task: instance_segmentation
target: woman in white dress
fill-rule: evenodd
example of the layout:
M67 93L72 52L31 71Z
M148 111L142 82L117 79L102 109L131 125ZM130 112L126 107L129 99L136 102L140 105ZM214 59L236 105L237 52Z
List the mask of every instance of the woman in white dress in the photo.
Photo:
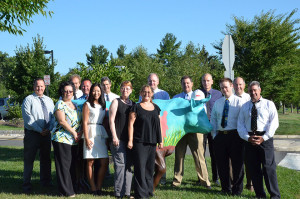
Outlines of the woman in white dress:
M95 195L101 195L102 183L106 173L109 163L107 145L106 146L107 133L102 124L105 114L106 104L104 98L104 93L99 83L94 83L91 88L88 99L83 106L83 113L82 111L83 119L83 131L85 140L84 145L83 151L84 157L87 161L87 177L90 184L92 193ZM95 161L100 161L101 166L98 171L97 176L97 181L95 185L93 166Z

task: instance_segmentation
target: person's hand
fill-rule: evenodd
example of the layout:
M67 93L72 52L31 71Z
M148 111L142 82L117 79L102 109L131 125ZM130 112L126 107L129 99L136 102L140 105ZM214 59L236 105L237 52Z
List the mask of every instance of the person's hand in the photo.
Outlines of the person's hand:
M133 147L133 142L132 141L128 141L128 143L127 147L130 149L134 148Z
M42 136L46 136L51 133L50 132L48 129L47 129L43 129L43 131L41 133Z
M115 146L119 146L119 140L116 136L114 137L113 138L113 145Z
M78 139L80 139L82 137L83 131L82 129L81 131L77 132Z
M249 137L248 140L252 145L260 145L264 140L262 137L262 136L253 135Z
M89 151L90 150L91 150L94 144L91 140L87 139L85 139L86 141L86 145Z
M158 144L158 148L161 149L163 148L163 143L162 142Z

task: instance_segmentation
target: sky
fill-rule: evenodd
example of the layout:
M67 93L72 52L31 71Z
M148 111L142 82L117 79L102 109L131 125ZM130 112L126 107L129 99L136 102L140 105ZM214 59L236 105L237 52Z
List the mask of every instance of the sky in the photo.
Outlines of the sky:
M100 0L57 0L49 2L48 9L55 13L50 17L45 17L38 15L32 18L33 22L28 26L22 26L26 31L23 36L17 36L4 32L0 32L0 51L7 53L11 56L15 56L15 50L21 46L33 45L33 38L39 35L42 37L47 50L53 50L54 54L54 59L57 63L55 71L64 75L72 68L76 67L78 62L82 62L86 64L86 53L89 53L92 45L104 45L116 58L116 51L121 44L126 45L127 49L124 53L130 53L137 47L141 45L145 48L149 54L156 53L160 43L166 33L173 33L177 38L177 40L182 42L181 51L190 41L195 44L204 45L210 55L216 55L216 51L211 44L221 41L225 38L221 31L226 31L226 24L234 24L233 16L242 17L247 20L251 21L255 15L259 15L264 11L275 10L275 14L284 14L289 13L294 9L299 7L299 0L253 0L249 1L239 0L187 0L183 1L175 0L112 0L108 1ZM293 17L300 19L300 10Z

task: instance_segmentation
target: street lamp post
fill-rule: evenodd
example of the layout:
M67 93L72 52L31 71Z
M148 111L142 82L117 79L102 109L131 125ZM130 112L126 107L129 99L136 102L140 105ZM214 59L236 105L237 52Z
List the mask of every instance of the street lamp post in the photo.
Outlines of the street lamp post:
M50 50L46 50L45 49L44 54L51 54L51 64L53 68L53 50L48 51ZM46 88L47 96L49 96L48 84L47 86L46 84Z

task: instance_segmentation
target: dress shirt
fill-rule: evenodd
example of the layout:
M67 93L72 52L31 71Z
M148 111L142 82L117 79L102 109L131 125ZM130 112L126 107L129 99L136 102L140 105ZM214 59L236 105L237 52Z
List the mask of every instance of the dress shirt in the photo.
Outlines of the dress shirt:
M259 101L260 102L255 103L256 108L258 117L257 118L257 131L265 131L265 133L262 137L265 141L274 136L275 132L279 125L278 115L277 110L275 105L272 101L265 99L261 97ZM248 132L251 132L251 110L253 105L252 101L248 101L242 106L238 119L238 131L241 138L247 141L249 137Z
M114 99L119 98L120 98L120 96L115 94L115 93L110 92L109 94L104 93L104 97L107 102L107 94L109 98L109 102L112 102Z
M168 100L170 99L169 94L165 91L161 89L158 89L158 88L154 90L154 92L153 99L157 99ZM142 98L143 97L139 96L139 102L141 102Z
M215 102L211 113L211 119L210 121L213 127L212 134L213 138L217 135L218 131L233 130L237 129L237 121L240 110L242 106L242 100L238 97L234 95L232 95L228 98L229 102L229 106L227 122L227 126L224 128L222 128L221 124L224 106L224 105L226 98L222 97Z
M193 91L191 91L188 93L183 92L178 94L173 97L174 98L181 98L186 99L186 94L187 94L189 99L187 100L191 100L191 98Z
M208 97L209 94L211 97L211 98L208 103L207 108L209 113L211 113L215 102L220 98L222 97L222 93L219 91L214 89L210 89L207 93L207 91L203 89L201 89L204 93L206 98L207 97ZM210 114L208 114L209 120L210 118Z
M87 98L88 96L84 94L80 97L76 99L81 100L87 100Z
M79 99L83 94L83 93L80 89L76 91L76 95L75 93L77 99ZM71 98L74 99L74 98L75 97Z
M22 105L22 114L24 122L24 126L26 129L38 132L42 132L43 129L45 124L44 117L44 113L42 107L41 102L38 96L34 93L25 98ZM44 95L41 98L43 99L49 115L49 130L51 131L54 126L54 117L53 112L54 108L54 104L51 98L48 97Z
M237 96L241 98L243 102L243 104L250 100L251 98L249 94L244 92L243 92L241 96L239 96L235 94Z

